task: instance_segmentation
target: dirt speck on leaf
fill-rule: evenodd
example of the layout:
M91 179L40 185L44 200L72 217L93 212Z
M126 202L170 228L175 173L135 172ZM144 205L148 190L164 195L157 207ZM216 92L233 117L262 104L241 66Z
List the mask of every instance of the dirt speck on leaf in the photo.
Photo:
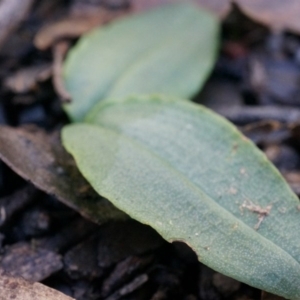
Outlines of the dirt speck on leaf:
M258 230L263 221L269 214L272 208L272 205L269 205L264 208L263 208L260 206L255 204L251 201L250 200L246 200L240 207L242 213L244 208L254 213L258 214L258 221L254 227L255 230Z

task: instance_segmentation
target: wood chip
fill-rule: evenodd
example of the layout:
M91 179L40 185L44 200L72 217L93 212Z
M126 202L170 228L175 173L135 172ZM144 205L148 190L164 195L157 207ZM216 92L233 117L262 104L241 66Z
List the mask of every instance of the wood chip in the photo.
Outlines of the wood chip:
M142 274L134 279L133 281L124 286L119 290L109 297L105 299L108 300L116 300L120 299L124 296L129 294L141 287L142 285L148 281L148 275L146 274Z
M32 245L25 242L21 242L8 247L7 247L5 251L0 260L0 267L4 270L10 274L14 276L20 276L26 280L37 281L41 281L48 277L62 268L62 263L60 255L48 250L40 248L36 248Z
M4 197L0 199L0 228L4 226L8 220L9 221L14 214L21 210L26 206L32 202L37 194L37 190L31 185L29 185L24 188L15 192L14 194Z
M104 281L102 285L101 295L104 298L110 295L115 289L119 287L132 277L133 274L135 274L143 269L147 266L153 261L154 257L152 256L146 256L142 257L134 256L130 256L125 259L117 264L113 270L109 275Z
M94 279L103 275L103 269L98 266L97 259L97 253L98 235L96 234L91 237L85 240L67 252L64 257L64 262L65 268L70 277L76 279L81 278L85 278Z

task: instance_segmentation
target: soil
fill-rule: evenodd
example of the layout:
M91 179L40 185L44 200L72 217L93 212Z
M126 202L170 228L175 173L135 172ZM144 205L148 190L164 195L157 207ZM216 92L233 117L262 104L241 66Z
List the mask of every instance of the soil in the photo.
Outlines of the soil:
M194 252L179 241L170 245L150 228L133 220L112 221L97 225L89 221L51 195L43 192L19 176L1 161L0 166L0 268L15 276L21 276L28 280L37 281L54 288L78 300L107 299L158 300L162 299L209 300L231 299L240 300L261 299L261 291L222 275L199 263ZM261 148L284 176L296 194L300 195L300 57L300 36L288 33L273 33L267 28L253 22L235 8L223 22L222 45L217 64L204 89L194 100L211 108L227 118L239 127L241 131ZM58 130L69 121L61 107L61 99L65 98L57 83L53 86L52 69L56 46L45 50L39 50L33 45L34 38L44 25L69 17L70 12L83 7L87 10L94 6L101 6L115 14L127 9L130 3L122 0L64 0L42 0L34 3L21 25L11 32L0 50L0 124L16 127L33 124L50 133ZM57 62L65 51L61 43ZM76 43L76 38L68 39L69 44Z

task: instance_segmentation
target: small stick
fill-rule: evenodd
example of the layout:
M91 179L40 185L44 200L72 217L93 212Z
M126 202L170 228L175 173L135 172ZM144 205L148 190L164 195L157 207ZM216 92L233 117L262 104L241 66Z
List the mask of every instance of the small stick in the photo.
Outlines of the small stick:
M62 79L63 67L63 61L66 54L69 48L69 42L65 41L60 41L53 46L53 55L54 59L53 66L53 84L56 91L60 97L63 103L70 102L71 100L71 96L64 86L63 77Z

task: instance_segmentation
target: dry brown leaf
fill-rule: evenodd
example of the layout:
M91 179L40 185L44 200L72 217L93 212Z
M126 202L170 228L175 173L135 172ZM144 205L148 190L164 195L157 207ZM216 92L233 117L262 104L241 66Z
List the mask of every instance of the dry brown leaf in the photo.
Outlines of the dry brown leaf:
M209 10L215 14L220 17L225 17L228 13L230 10L231 4L231 0L194 0L192 1L196 3ZM177 2L181 2L178 0L132 0L132 7L133 11L138 12L153 8L159 5L162 5ZM191 0L185 0L187 2Z
M251 18L266 25L270 27L274 30L285 30L285 29L296 32L300 32L300 0L234 0L238 5L243 12Z
M95 27L101 25L110 21L124 14L124 12L117 11L113 11L102 8L103 9L97 9L92 13L80 15L72 15L68 16L63 19L56 22L52 24L47 25L40 30L35 37L34 42L35 46L40 50L44 50L52 46L56 42L64 38L76 38L89 31Z
M0 269L0 300L6 300L10 299L19 300L70 300L74 299L44 285L39 283L29 282L21 278L12 277L5 274Z
M24 128L13 128L6 126L0 126L0 158L18 174L25 179L30 181L36 186L47 193L55 196L61 201L92 221L100 224L109 219L123 218L127 215L118 210L108 201L97 194L82 176L79 172L74 161L61 145L58 133L51 135L45 133L44 131L33 126Z

